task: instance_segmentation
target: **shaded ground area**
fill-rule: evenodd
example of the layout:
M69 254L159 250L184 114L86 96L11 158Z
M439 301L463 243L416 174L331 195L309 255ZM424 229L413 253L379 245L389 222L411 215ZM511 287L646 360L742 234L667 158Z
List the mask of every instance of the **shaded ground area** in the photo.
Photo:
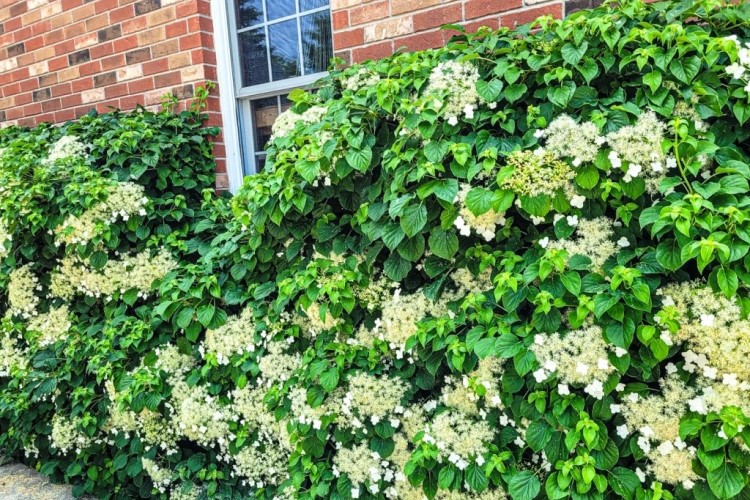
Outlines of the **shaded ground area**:
M9 463L0 466L0 500L65 500L74 499L71 486L51 484L43 475L28 467L20 464Z

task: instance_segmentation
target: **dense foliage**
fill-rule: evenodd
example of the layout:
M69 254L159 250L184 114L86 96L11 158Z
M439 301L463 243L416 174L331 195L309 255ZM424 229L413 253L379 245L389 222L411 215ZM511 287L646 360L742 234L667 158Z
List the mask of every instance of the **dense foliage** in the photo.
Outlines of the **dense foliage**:
M4 319L0 341L0 449L85 492L104 497L415 498L628 498L746 498L750 493L750 299L750 155L750 4L707 0L647 4L627 0L558 21L543 19L519 29L458 36L444 49L399 55L333 72L314 93L293 92L294 107L276 122L266 172L251 177L231 201L198 192L210 182L209 148L198 112L95 116L60 129L7 130L0 133L0 231Z

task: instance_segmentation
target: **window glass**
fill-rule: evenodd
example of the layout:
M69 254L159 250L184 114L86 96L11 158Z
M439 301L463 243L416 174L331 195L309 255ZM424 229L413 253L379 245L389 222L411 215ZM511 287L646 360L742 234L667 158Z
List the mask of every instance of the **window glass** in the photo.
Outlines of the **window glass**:
M300 7L301 11L310 10L323 7L330 5L328 0L300 0Z
M263 13L262 0L237 0L236 5L237 11L237 21L238 29L246 28L263 22Z
M305 74L311 74L326 71L328 64L333 52L330 13L327 9L306 15L301 18L301 27L303 51L304 69Z
M297 27L297 23L296 19L286 21L270 25L269 28L270 50L273 82L302 75L300 69Z
M296 0L266 0L266 4L268 19L268 21L296 14Z
M242 78L243 86L246 87L266 83L270 81L265 31L263 27L241 32L239 37L242 67Z

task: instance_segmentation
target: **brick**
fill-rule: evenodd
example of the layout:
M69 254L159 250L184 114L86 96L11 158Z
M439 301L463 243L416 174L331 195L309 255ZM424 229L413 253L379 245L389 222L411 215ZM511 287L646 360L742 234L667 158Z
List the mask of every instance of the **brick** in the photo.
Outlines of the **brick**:
M46 112L54 111L62 108L61 100L58 98L46 101L42 103L42 112Z
M74 94L63 96L61 100L63 107L72 107L80 105L82 102L82 98L80 93L74 93Z
M191 66L180 69L181 81L186 82L201 80L205 80L205 75L204 66L196 65L198 66Z
M121 26L118 24L98 31L98 41L101 43L112 40L119 37L123 35L122 34Z
M118 0L97 0L94 4L96 13L101 13L110 11L118 7Z
M413 15L413 21L414 31L417 32L441 26L445 24L449 24L458 22L462 20L462 5L456 4L433 9Z
M169 70L180 68L187 66L191 64L191 57L190 53L184 52L180 52L169 57L168 62Z
M69 11L76 7L82 5L83 1L81 0L62 0L61 4L63 12L64 11Z
M22 25L27 26L33 24L41 19L41 14L40 10L33 10L22 15L21 18Z
M49 87L48 87L33 91L32 95L33 97L33 101L37 102L40 101L48 99L51 97L51 91Z
M359 62L370 59L379 59L387 56L393 54L393 43L390 39L382 42L371 44L367 46L353 49L352 54L353 59L355 62Z
M13 59L6 59L0 60L0 73L6 72L11 70L17 67L18 66L18 62L16 58L11 58Z
M544 15L550 15L558 19L562 17L562 4L558 4L549 5L525 10L517 12L502 15L500 20L502 26L511 28L528 23Z
M41 61L41 62L33 64L29 68L29 76L36 76L48 72L49 70L48 61Z
M136 2L134 6L136 15L142 15L156 10L161 7L161 2L158 0L142 0L137 2Z
M72 11L66 11L61 14L54 17L50 19L50 29L55 29L63 27L68 25L73 22L73 18Z
M143 62L149 60L151 57L151 50L149 46L144 48L137 49L126 53L126 63L127 65Z
M39 76L38 81L39 86L42 87L47 86L58 83L57 73L47 73L49 74Z
M440 0L391 0L391 15L395 15L423 9L437 5L443 2Z
M80 76L87 76L99 73L101 70L101 64L99 60L91 61L92 62L81 64L83 65L78 66Z
M107 71L119 68L125 65L125 58L124 54L115 54L115 55L105 58L101 60L101 66L103 71Z
M404 16L402 17L392 18L369 25L364 28L364 38L365 42L370 42L391 39L397 36L415 32L414 31L413 19L412 16Z
M115 9L109 12L109 16L110 22L114 23L118 23L127 19L134 17L134 8L132 4L124 6L120 8Z
M27 11L27 2L22 1L14 4L10 6L10 17L18 17Z
M110 99L123 96L123 95L127 95L128 91L127 83L119 83L121 84L112 85L104 87L106 99Z
M76 119L74 110L68 107L66 107L63 103L64 109L61 110L54 113L54 121L57 123L64 123Z
M467 0L465 4L465 18L467 20L499 13L517 8L522 7L522 0Z
M338 49L347 48L363 44L364 42L364 28L356 28L348 31L335 32L333 35L333 45Z
M27 27L20 30L16 30L13 34L13 40L16 42L21 42L28 39L32 36L32 31L30 27Z
M72 90L72 85L69 83L61 83L63 84L56 85L51 87L51 91L52 97L59 97L65 95L70 94Z
M0 122L5 122L6 120L6 114L4 110L0 110Z
M330 4L333 11L341 9L348 8L354 6L363 4L363 0L331 0Z
M353 26L374 21L388 17L389 13L389 4L388 0L383 0L369 3L350 9L349 14L349 23Z
M77 67L73 67L58 71L57 76L58 74L58 81L61 82L68 81L79 77L80 75Z
M145 17L137 17L135 18L126 20L121 23L122 29L123 34L128 34L137 32L142 30L146 28L146 21Z
M142 94L150 90L154 90L154 81L152 77L142 78L141 79L132 81L128 83L128 92L131 94Z
M85 49L73 53L68 55L68 61L71 66L79 64L90 61L91 57L90 54L89 49Z
M168 23L176 18L176 11L174 6L169 6L171 7L162 8L149 13L146 16L148 26L151 27Z
M173 72L161 74L154 77L154 81L155 87L160 88L178 85L181 81L180 71L173 71Z
M161 27L150 29L141 33L138 33L138 38L139 46L150 45L162 41L166 38L165 29L162 25Z
M84 20L93 17L96 13L94 4L85 4L77 8L72 11L73 20L78 21Z
M77 50L92 46L98 43L98 38L96 33L90 33L85 35L78 37L74 40L74 45Z
M42 21L35 23L31 26L32 34L34 36L38 36L43 35L51 30L51 25L50 20L42 20ZM2 28L0 28L0 35L2 32Z
M23 43L17 43L19 44L12 45L7 48L7 57L15 57L25 52L25 48Z
M203 47L202 38L200 33L196 33L179 38L179 47L181 51L182 51L197 47Z
M71 82L72 91L77 94L73 95L78 95L85 90L93 88L93 77L88 76Z
M129 51L138 47L138 39L136 35L129 35L112 41L114 50L116 53Z
M194 89L192 84L189 84L178 87L172 88L172 92L174 96L181 100L184 99L192 98L194 94Z
M117 78L118 82L129 80L143 76L143 70L141 64L135 64L137 65L127 66L123 68L119 68L117 71Z
M25 53L27 54L23 54L17 58L19 66L27 66L32 64L36 61L35 57L33 53Z
M23 115L26 117L33 115L39 114L42 110L41 103L36 102L23 106L22 111L23 109Z
M183 20L170 24L165 27L166 37L169 38L175 38L185 34L188 32L188 23Z
M99 59L114 53L113 43L109 42L109 43L98 44L90 49L90 53L93 59Z
M59 0L55 2L52 2L42 6L40 13L43 19L49 18L53 16L62 12L62 4Z
M487 27L493 30L498 30L500 23L499 17L491 17L476 21L464 23L465 30L469 33L474 33L482 27Z
M396 39L393 46L397 49L403 47L411 51L423 50L433 48L440 47L443 43L443 35L440 29L437 30L427 31L404 37Z
M565 3L565 13L570 14L575 12L581 10L587 9L592 7L592 3L591 0L567 0ZM527 4L529 4L528 0L527 0Z
M179 49L179 44L178 40L170 40L151 47L152 55L153 58L157 58L161 57L177 52Z
M103 13L95 16L86 20L85 22L87 31L91 31L92 32L107 27L110 23L109 17L107 13Z
M332 13L332 19L333 29L336 31L344 29L350 27L349 20L349 10L343 10L341 11L337 11Z
M96 88L98 89L93 89L85 91L81 93L81 98L83 103L89 103L103 100L105 97L104 89Z
M125 95L120 100L119 108L125 110L129 110L134 108L139 105L143 105L145 101L144 96L140 95Z
M112 71L112 72L105 73L97 75L95 75L93 80L95 87L101 87L114 84L117 82L117 77L116 72Z

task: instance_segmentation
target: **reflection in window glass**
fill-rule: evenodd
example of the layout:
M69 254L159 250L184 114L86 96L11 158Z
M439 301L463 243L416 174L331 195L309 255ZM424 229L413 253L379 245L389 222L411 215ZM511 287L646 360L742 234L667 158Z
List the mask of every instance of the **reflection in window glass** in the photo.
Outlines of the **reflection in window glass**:
M242 65L242 76L243 86L250 86L270 82L269 75L265 34L263 27L246 31L239 34L241 59Z
M329 0L300 0L300 7L301 11L305 11L323 7L329 5Z
M296 14L296 0L266 0L267 15L269 21Z
M276 81L298 76L300 76L299 52L296 20L292 19L281 23L274 24L269 26L270 51L272 71L272 79Z
M305 74L311 74L326 71L328 64L333 52L332 47L332 39L330 15L329 11L325 10L301 17L301 26L303 50L304 70Z
M272 126L279 114L279 110L278 95L272 97L264 98L251 101L252 113L254 129L254 144L256 153L262 153L272 134Z
M239 29L240 29L255 25L263 22L262 0L236 0L237 16L237 24Z

